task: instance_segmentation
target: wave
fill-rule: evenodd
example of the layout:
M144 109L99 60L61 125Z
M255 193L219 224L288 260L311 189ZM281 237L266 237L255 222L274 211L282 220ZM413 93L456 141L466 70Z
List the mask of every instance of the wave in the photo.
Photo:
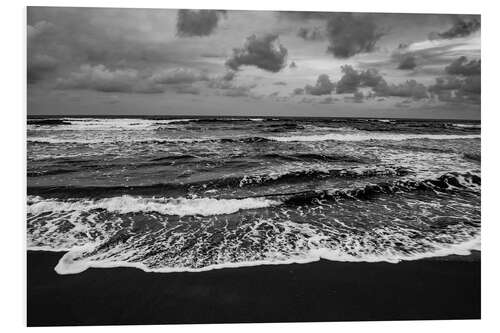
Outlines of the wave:
M393 134L373 132L360 132L353 133L334 133L318 135L280 136L268 137L255 136L251 137L229 138L208 137L202 138L147 138L141 139L119 138L105 138L101 139L97 138L71 138L49 137L28 137L27 141L32 143L43 144L80 144L84 145L95 144L112 144L121 143L144 144L154 144L197 143L244 143L248 144L259 143L280 142L284 143L293 142L343 141L349 142L377 140L386 141L399 141L417 139L442 140L471 139L479 139L480 135L471 134L469 135L444 134Z
M28 186L27 191L29 195L36 195L64 197L69 196L90 197L129 194L142 195L152 195L160 193L186 193L191 189L205 189L203 190L226 188L236 188L274 185L284 183L290 184L300 182L304 182L332 178L366 178L380 176L402 176L407 175L411 172L406 168L402 167L366 166L355 167L346 169L341 168L331 169L326 167L314 166L313 168L287 169L280 172L269 172L265 173L239 176L231 176L192 182L174 183L162 183L146 185L106 186ZM38 175L33 172L34 176Z
M171 119L163 120L131 118L55 118L53 119L34 119L27 122L29 130L40 131L48 130L81 131L120 131L155 130L162 126L195 121L197 120L188 118L182 119ZM45 127L50 124L52 126Z
M323 201L335 201L341 199L367 200L380 195L394 194L400 192L409 192L418 190L423 191L450 191L467 189L472 192L476 192L480 191L481 177L473 173L467 173L463 174L455 173L449 173L433 179L419 180L405 179L392 182L374 184L370 184L363 187L343 190L311 191L306 191L295 194L283 200L283 203L289 205L301 205L315 203L319 203Z
M455 124L451 124L451 126L459 128L472 129L481 129L481 125L479 124L469 124L457 123L453 123Z
M369 163L379 161L374 157L362 156L358 156L343 154L337 154L303 153L288 154L276 153L269 153L258 156L258 157L274 159L280 159L288 161L301 161L308 162L312 161L315 162L319 161L324 162L344 162L365 163Z
M410 172L407 168L399 167L355 167L357 168L345 169L336 169L320 168L300 170L295 171L290 170L280 173L271 173L255 175L247 175L239 179L239 187L247 186L253 184L273 184L279 182L285 182L287 183L297 181L303 182L304 181L336 177L341 178L361 178L379 176L389 176L387 175L400 176L406 175Z
M221 268L274 264L303 263L324 259L335 261L397 262L446 255L467 255L473 250L480 250L480 219L477 214L478 197L472 201L456 195L455 191L476 191L480 184L480 176L470 173L449 173L436 178L420 181L407 179L394 182L369 185L359 188L318 192L286 193L237 199L185 198L146 198L125 196L94 200L65 200L45 199L34 196L28 197L28 250L58 250L67 251L55 268L59 274L75 274L92 267L134 267L153 272L191 271L195 272ZM366 224L366 213L383 211L376 220ZM404 193L390 200L374 200L378 196ZM403 194L420 190L439 194L433 195ZM250 213L228 216L234 212L253 209ZM419 216L419 224L414 225L414 216Z
M480 138L480 135L465 135L443 134L404 134L392 133L392 134L380 132L381 133L373 132L369 132L357 131L359 132L347 133L332 133L320 135L308 135L286 136L271 137L267 139L283 142L304 142L327 141L358 141L379 140L398 141L414 139L448 140L457 139L473 139Z
M27 125L46 126L66 125L71 125L71 122L60 119L33 119L27 121Z
M154 212L166 215L175 215L179 216L196 215L207 216L216 215L231 214L246 209L253 209L269 207L279 205L281 202L262 198L228 199L200 198L146 198L124 195L124 196L108 198L97 200L86 200L66 201L54 199L46 199L36 196L30 196L28 199L28 206L27 210L28 214L38 215L45 213L56 213L76 211L79 212L88 212L96 210L105 210L109 212L124 214L142 212Z
M481 162L481 153L474 153L470 152L468 153L463 153L463 158L471 160Z
M54 269L58 274L63 275L77 274L85 271L90 268L113 268L124 267L140 269L145 272L155 273L204 272L213 270L260 266L300 264L305 264L320 261L322 259L335 262L385 262L394 264L404 261L412 261L436 257L443 257L453 255L465 256L469 255L474 251L481 251L481 241L479 236L456 244L450 244L436 245L434 249L428 252L386 254L381 255L371 254L361 256L349 253L338 249L320 248L311 249L299 255L292 256L288 258L283 257L255 260L233 262L229 261L224 263L212 264L198 268L186 267L150 267L143 263L120 260L105 259L95 260L86 260L81 258L82 254L87 250L92 250L92 247L82 247L73 249L64 254L60 259ZM30 248L30 250L37 250L37 248ZM41 250L46 251L42 247Z
M385 182L370 184L360 187L319 191L306 191L281 193L261 194L239 198L226 199L208 198L144 198L131 195L157 193L161 190L170 191L184 184L159 184L147 186L87 187L34 187L28 188L29 199L28 200L29 208L28 212L35 214L58 211L103 209L124 213L143 211L152 211L169 215L205 215L230 214L242 209L264 208L282 204L293 205L301 205L324 201L335 201L341 199L367 200L380 195L394 194L400 192L423 191L446 192L444 191L466 190L478 193L481 188L481 177L473 172L461 173L451 172L435 178L422 180L410 179L401 179L390 182ZM128 192L120 196L95 200L73 200L43 199L42 195L56 197L58 193L64 193L68 196L87 195L99 196L104 194L111 195L118 193ZM252 178L230 178L223 180L223 184L240 182L240 186L276 181L281 178L273 178L267 179L263 176ZM404 169L393 169L393 174L403 175L408 172ZM372 169L369 174L360 172L357 176L379 175ZM297 175L292 173L281 177L288 178ZM192 214L185 213L192 208Z

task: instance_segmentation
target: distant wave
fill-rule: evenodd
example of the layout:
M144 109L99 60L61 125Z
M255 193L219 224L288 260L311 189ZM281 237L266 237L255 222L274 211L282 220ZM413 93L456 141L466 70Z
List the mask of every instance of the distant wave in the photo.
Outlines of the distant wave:
M28 137L28 142L42 144L101 144L122 142L127 143L163 144L168 143L198 143L202 142L227 143L248 143L285 142L305 142L328 141L362 141L375 140L398 141L417 139L444 140L465 139L475 139L480 138L480 135L471 134L467 135L443 134L392 134L372 132L360 133L334 133L319 135L282 136L266 137L262 137L256 136L252 137L232 138L219 138L213 137L192 139L194 138L155 138L135 139L113 138L100 139L70 138L40 137Z
M314 161L331 162L340 161L345 162L364 163L368 163L378 161L375 157L362 156L358 156L345 154L335 154L303 153L284 154L282 153L267 153L269 154L264 154L258 157L276 159L281 159L289 161Z
M407 134L376 132L368 132L358 131L360 132L346 133L334 133L319 135L310 135L284 136L270 137L267 139L283 142L298 142L302 141L306 142L323 141L356 141L379 140L392 140L397 141L413 139L428 139L439 140L462 139L469 139L480 138L480 135L465 135L443 134Z

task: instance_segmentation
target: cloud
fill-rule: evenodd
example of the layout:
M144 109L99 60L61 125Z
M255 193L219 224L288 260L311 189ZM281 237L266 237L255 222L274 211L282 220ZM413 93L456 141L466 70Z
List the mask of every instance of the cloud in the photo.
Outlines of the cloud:
M438 92L448 90L455 90L460 89L463 85L464 84L463 80L453 76L449 76L451 77L444 77L436 78L436 83L428 88L429 92Z
M227 90L223 91L222 95L224 96L231 97L247 97L251 96L250 93L250 87L244 86L240 86L236 87L233 87Z
M287 19L299 21L317 19L323 19L327 18L330 13L328 12L323 12L303 11L281 11L277 13L279 18L285 18Z
M153 74L151 78L153 82L160 84L180 84L191 83L199 81L206 81L209 79L207 74L203 72L196 69L188 68L176 68L164 70L157 73Z
M319 104L330 104L334 103L334 101L332 97L327 97L319 101Z
M441 78L436 78L436 84L429 86L428 90L432 95L437 97L439 100L449 102L467 102L480 103L481 89L481 75L473 75L475 76L462 77L452 76Z
M53 31L55 27L53 23L43 20L38 22L37 22L33 25L27 25L27 35L28 41L32 41L37 38L45 34L47 34Z
M344 65L342 68L343 75L339 81L337 82L336 91L338 94L347 93L355 93L359 87L367 86L368 87L374 87L378 85L383 79L382 77L376 69L368 69L364 71L356 71L352 66L348 65Z
M399 64L397 68L401 70L412 70L416 68L417 67L416 56L410 53L407 53L400 56Z
M383 77L379 74L378 70L374 69L366 69L368 70L360 71L359 74L360 80L360 84L361 86L374 87L378 85L382 80L383 82Z
M47 74L54 71L58 65L58 60L51 56L44 54L35 54L33 55L28 55L27 64L27 79L28 83L33 83L40 80Z
M232 55L226 62L226 66L234 70L238 70L242 65L255 66L261 69L272 72L278 72L285 67L288 50L284 46L278 43L278 34L266 34L258 37L255 35L248 37L243 48L235 48Z
M353 101L357 103L362 103L364 98L364 94L363 93L358 91L353 94Z
M225 15L226 11L218 10L198 10L180 9L177 14L177 35L181 37L203 36L207 36L213 33L215 30L221 17Z
M480 18L476 17L466 18L459 16L454 16L454 22L453 26L449 29L441 33L433 34L430 38L435 38L450 39L469 36L475 32L480 30L481 26Z
M404 97L408 97L417 100L421 99L428 98L427 89L422 83L418 83L414 80L409 80L403 83L399 84L389 84L383 79L373 90L377 96L387 96Z
M305 89L303 88L295 88L293 92L293 95L303 95L305 93Z
M224 74L214 77L209 80L207 85L209 88L221 90L223 92L217 91L216 94L224 96L233 97L256 97L251 93L251 89L255 88L257 84L243 85L236 85L234 81L236 73L232 71L229 71Z
M325 74L321 74L318 78L316 83L315 86L307 85L305 86L304 90L306 94L319 96L320 95L326 95L331 94L331 93L335 87L335 85L330 81L329 76Z
M297 36L305 40L310 41L317 41L324 40L324 33L318 27L310 28L304 27L300 27L297 33Z
M149 93L160 93L164 91L163 87L147 79L140 76L138 71L134 69L121 69L111 70L103 65L92 66L87 64L81 66L79 71L70 73L67 78L59 78L56 83L56 88L61 89L80 89L93 90L103 92L126 92Z
M481 77L479 76L472 76L466 78L463 86L462 89L465 93L474 94L480 94L481 92Z
M412 103L412 101L407 99L408 100L404 100L400 102L395 103L394 106L400 108L409 108Z
M481 60L472 60L468 62L466 56L461 56L455 60L449 65L445 68L445 72L452 75L472 76L481 74Z
M198 95L202 92L201 91L199 88L187 85L185 86L180 86L175 89L176 93L181 94L185 94Z
M372 52L375 48L376 44L380 38L384 35L378 28L371 16L359 14L355 15L351 13L334 13L329 16L326 28L326 34L330 44L327 51L338 58L348 58L360 53L365 53Z
M233 71L229 71L225 73L225 74L211 78L208 83L208 87L210 88L219 89L230 89L234 87L233 83L232 82L237 74Z

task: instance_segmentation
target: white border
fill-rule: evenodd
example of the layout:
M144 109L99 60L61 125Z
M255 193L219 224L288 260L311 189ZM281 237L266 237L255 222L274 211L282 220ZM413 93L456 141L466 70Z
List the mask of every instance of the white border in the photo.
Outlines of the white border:
M319 332L329 332L333 330L356 332L407 332L438 331L469 332L473 330L492 331L499 328L499 291L500 277L498 265L500 253L499 249L500 223L496 206L500 188L498 177L500 162L498 151L500 116L497 97L499 72L497 63L500 58L498 42L500 5L493 2L480 0L464 2L427 0L409 1L390 0L322 1L292 2L283 0L267 1L256 0L246 4L233 1L213 0L209 2L198 0L168 1L94 0L52 1L48 0L38 1L3 2L2 12L2 72L7 72L0 80L2 87L1 119L2 167L2 188L0 201L2 209L1 229L2 281L1 310L1 326L7 331L24 328L25 322L26 275L25 266L25 191L26 187L25 170L26 68L25 64L26 34L25 5L58 6L172 8L202 8L272 10L303 10L442 13L467 13L482 14L482 62L483 66L482 133L482 177L483 181L482 198L482 211L483 223L482 238L483 292L482 297L483 319L479 321L429 321L407 322L308 323L292 324L212 325L138 326L76 328L80 331L128 332L144 329L152 331L170 330L188 332L200 330L218 332L252 332L257 329L267 331L285 330L289 332L301 332L305 330L313 330ZM54 327L37 331L52 331Z

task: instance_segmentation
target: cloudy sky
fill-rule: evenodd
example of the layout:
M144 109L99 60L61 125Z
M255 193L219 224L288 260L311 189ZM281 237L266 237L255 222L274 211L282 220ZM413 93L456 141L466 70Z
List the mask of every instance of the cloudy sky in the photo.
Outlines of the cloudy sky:
M387 14L348 13L149 9L118 9L29 7L27 14L27 46L28 114L106 115L110 114L155 115L344 116L435 118L480 118L481 69L480 54L480 17L471 15Z

